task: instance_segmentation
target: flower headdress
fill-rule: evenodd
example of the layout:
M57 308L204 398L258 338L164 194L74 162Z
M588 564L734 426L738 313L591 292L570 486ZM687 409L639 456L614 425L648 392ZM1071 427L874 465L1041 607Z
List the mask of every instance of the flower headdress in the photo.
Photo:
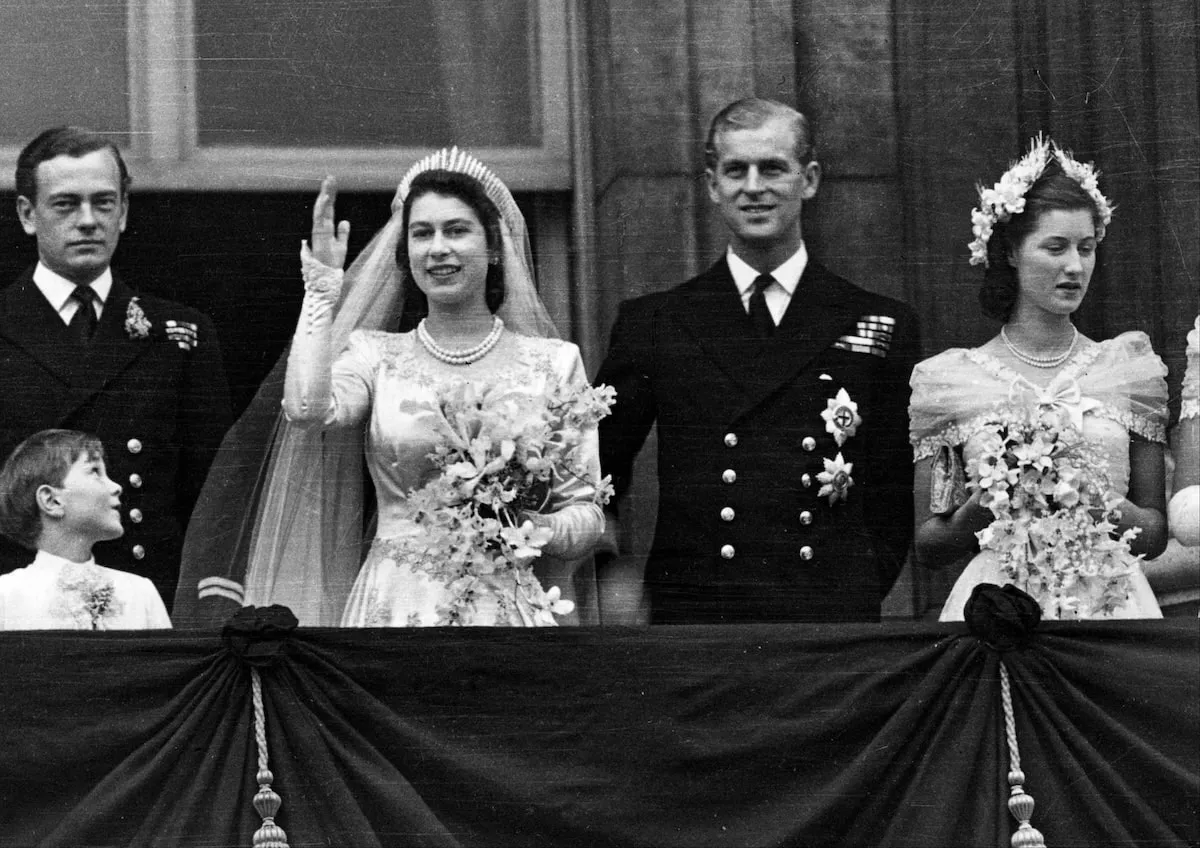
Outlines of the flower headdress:
M1089 164L1077 161L1072 155L1039 133L1031 142L1029 152L1009 168L992 188L978 187L980 206L972 211L972 228L975 238L969 245L971 253L970 264L988 266L987 246L997 222L1007 222L1015 215L1024 212L1026 193L1042 174L1053 156L1067 176L1074 180L1089 194L1097 209L1101 222L1096 233L1097 242L1103 240L1106 227L1111 220L1113 207L1105 196L1098 190L1098 172Z

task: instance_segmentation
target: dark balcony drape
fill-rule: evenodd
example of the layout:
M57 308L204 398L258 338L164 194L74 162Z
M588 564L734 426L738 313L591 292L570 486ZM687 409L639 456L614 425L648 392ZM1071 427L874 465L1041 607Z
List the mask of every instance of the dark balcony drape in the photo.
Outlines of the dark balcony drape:
M284 801L277 821L298 846L1006 846L1014 825L1004 805L1008 764L999 694L999 656L956 625L901 624L544 630L296 631L273 666L261 669L273 785ZM248 846L260 820L250 803L257 787L249 672L214 633L0 633L0 846ZM1028 649L1007 653L1026 789L1038 802L1032 820L1053 846L1183 846L1200 844L1200 624L1192 620L1118 623L1043 624Z

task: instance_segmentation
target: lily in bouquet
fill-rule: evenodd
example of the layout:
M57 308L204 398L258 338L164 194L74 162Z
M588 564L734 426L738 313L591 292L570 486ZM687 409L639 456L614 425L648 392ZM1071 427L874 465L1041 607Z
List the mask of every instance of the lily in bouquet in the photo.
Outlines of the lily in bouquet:
M552 491L576 481L591 487L596 504L606 504L612 492L611 481L588 468L584 441L610 409L616 392L609 387L555 385L540 395L504 385L479 385L462 381L440 390L439 444L429 456L438 474L409 496L410 507L423 514L422 558L442 571L451 570L454 608L444 612L447 623L454 623L469 604L476 582L500 571L512 571L519 585L536 586L531 565L552 537L552 531L531 518L550 509ZM545 604L556 614L569 614L574 604L560 598L556 586L545 593Z
M977 535L981 549L997 554L1002 570L1015 585L1037 599L1047 619L1089 618L1113 611L1125 603L1139 558L1132 555L1129 542L1138 534L1135 528L1115 536L1120 498L1110 489L1107 457L1068 422L1047 408L1025 414L1014 412L991 424L982 452L967 462L968 486L981 491L980 505L991 510L995 520Z

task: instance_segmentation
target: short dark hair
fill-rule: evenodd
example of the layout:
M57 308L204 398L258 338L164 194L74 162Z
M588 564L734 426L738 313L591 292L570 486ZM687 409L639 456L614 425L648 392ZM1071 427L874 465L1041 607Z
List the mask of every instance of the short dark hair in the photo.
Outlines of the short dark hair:
M37 432L20 443L11 453L0 470L0 532L27 548L35 549L42 530L42 514L37 501L36 492L41 485L61 486L72 466L82 457L104 459L103 444L95 436L75 430L48 429Z
M116 160L120 175L120 188L122 196L127 195L132 179L118 148L111 140L84 128L64 126L44 130L24 148L19 155L15 172L16 195L25 197L31 202L36 202L37 188L36 170L40 164L60 156L81 157L99 150L109 150Z
M1013 216L1006 222L996 222L987 246L988 263L979 293L980 306L986 316L1007 323L1016 303L1019 286L1016 269L1009 263L1009 257L1036 228L1042 215L1053 210L1085 210L1091 213L1097 231L1103 227L1103 220L1095 201L1079 182L1066 174L1056 161L1051 161L1025 194L1025 206L1022 212Z
M492 256L502 257L504 252L501 232L500 213L479 181L463 173L439 169L433 169L419 174L413 179L403 205L402 228L396 249L396 259L401 275L404 305L400 321L400 332L410 330L428 314L428 300L413 279L408 252L408 231L412 206L419 197L432 193L459 199L472 209L484 228L488 250ZM503 261L489 262L485 288L485 298L488 309L494 314L503 303L505 295Z
M714 116L711 122L705 144L705 165L708 170L716 170L719 158L716 145L720 135L728 131L743 129L758 129L772 119L781 118L790 123L795 139L795 154L800 164L807 164L816 158L816 146L810 121L803 113L781 102L763 98L752 97L739 100L726 106Z

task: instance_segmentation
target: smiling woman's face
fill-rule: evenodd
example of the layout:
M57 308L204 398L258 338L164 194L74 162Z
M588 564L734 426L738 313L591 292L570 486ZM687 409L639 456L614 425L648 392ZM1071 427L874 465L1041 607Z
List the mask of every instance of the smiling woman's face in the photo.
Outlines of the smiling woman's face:
M1079 308L1086 293L1095 266L1097 242L1092 212L1083 209L1069 210L1053 209L1042 214L1035 228L1009 256L1009 262L1016 270L1018 281L1018 295L1015 315L1032 310L1069 315Z
M489 255L485 228L471 207L458 198L431 192L419 197L412 203L407 234L409 264L414 282L426 296L431 306L460 306L486 302L486 285Z

